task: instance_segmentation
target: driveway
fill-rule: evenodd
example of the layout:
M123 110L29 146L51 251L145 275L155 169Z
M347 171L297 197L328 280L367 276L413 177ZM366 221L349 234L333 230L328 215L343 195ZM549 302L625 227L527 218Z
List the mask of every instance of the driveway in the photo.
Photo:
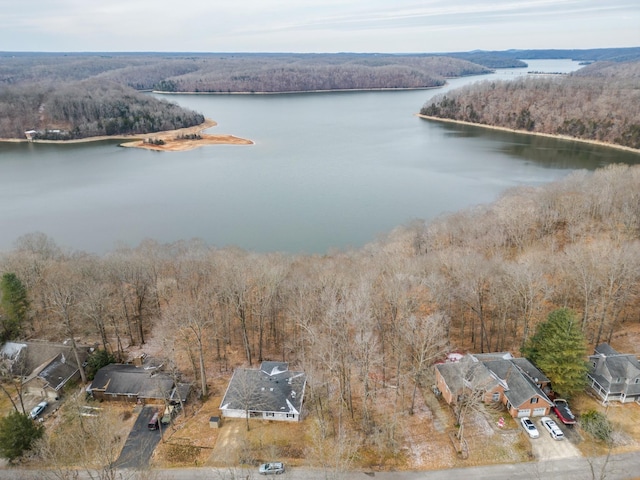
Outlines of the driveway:
M565 439L561 440L554 440L544 426L540 422L540 417L531 418L540 434L539 438L534 439L530 439L532 447L532 451L538 461L542 461L578 457L582 456L580 452L571 441L570 437L567 433L568 428L560 423L558 424L565 434Z
M127 439L118 459L114 462L114 466L118 468L129 469L140 469L148 466L152 454L154 450L161 438L161 430L148 430L148 422L159 407L145 406L141 410L135 423Z

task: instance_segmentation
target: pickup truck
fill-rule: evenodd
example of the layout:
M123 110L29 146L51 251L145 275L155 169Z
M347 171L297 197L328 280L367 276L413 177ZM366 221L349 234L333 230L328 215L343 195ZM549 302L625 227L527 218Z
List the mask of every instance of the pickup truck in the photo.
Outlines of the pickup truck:
M574 414L571 411L566 400L562 399L556 399L552 408L554 412L558 418L563 424L568 425L572 425L576 423L576 419Z

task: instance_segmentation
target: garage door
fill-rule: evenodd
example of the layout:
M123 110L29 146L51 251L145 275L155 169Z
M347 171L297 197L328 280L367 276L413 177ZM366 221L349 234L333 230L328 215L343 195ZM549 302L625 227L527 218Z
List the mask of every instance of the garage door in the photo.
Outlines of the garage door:
M537 408L533 409L533 413L532 415L533 417L544 416L546 413L546 408L542 407L544 408Z
M518 418L531 416L531 410L529 409L525 409L521 410L518 410Z

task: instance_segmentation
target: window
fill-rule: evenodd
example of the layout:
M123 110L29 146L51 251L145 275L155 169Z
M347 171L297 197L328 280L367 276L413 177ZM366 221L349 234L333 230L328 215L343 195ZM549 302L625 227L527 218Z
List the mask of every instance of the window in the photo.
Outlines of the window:
M638 377L634 379L634 383L637 384L639 384L640 382L640 377Z
M532 399L531 397L530 403L533 404L539 403L538 402L539 398L537 397L533 397Z
M275 417L275 413L273 412L265 412L265 416L268 417Z
M498 392L494 392L492 395L492 401L494 402L498 402L500 399L500 393Z
M287 415L286 413L286 418L295 418L295 414L292 414L288 413Z

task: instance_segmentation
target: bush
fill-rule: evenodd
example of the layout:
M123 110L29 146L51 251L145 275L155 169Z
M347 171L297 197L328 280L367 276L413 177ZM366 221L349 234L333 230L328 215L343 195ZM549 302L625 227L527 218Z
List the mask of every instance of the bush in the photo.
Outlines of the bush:
M89 380L93 380L97 371L103 367L116 361L114 356L105 350L96 350L87 360L87 365L85 369L85 372Z
M590 410L582 415L580 421L582 428L597 439L607 442L611 442L613 429L611 423L606 416L602 413L594 410Z

